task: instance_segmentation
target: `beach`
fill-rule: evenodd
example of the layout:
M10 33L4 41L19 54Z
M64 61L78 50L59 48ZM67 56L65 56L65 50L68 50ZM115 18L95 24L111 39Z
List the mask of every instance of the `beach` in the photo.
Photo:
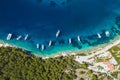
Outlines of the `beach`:
M113 39L113 37L116 37L116 33L119 33L120 31L117 30L116 19L120 10L119 6L120 8L119 1L114 1L116 2L112 3L112 0L106 1L99 1L101 0L96 1L92 0L93 1L87 1L75 0L70 1L70 5L68 1L67 3L66 1L64 5L54 5L56 6L51 5L49 0L47 0L41 4L34 1L35 0L29 1L30 0L25 1L23 0L17 1L15 0L11 1L7 0L7 4L6 1L1 1L0 5L1 5L2 9L0 9L0 36L0 40L2 40L6 43L14 45L18 47L29 51L36 55L40 55L45 56L55 55L60 52L60 53L63 52L63 54L67 52L75 52L84 49L84 50L88 50L88 48L96 47L97 46L108 42L108 41ZM11 40L7 41L6 37L9 33L13 35ZM59 1L55 3L60 4L61 4L61 0L56 0ZM29 35L27 40L24 39L27 34ZM51 46L47 46L51 40L52 42ZM36 48L37 43L38 45L39 43L40 49ZM40 50L42 45L43 45L44 50ZM59 34L60 32L59 36L56 36L58 30ZM107 37L108 36L110 32L110 37ZM103 5L107 3L107 5ZM98 35L97 33L99 33L99 37Z
M85 50L71 51L65 51L59 52L53 55L46 56L38 55L34 53L30 53L36 56L37 57L42 57L43 59L52 58L63 56L64 58L64 56L68 56L80 54L85 53L92 54L93 52L93 55L96 55L100 53L104 52L108 50L114 46L118 45L119 43L120 45L120 36L117 36L116 38L107 43L103 44L93 47L92 47L89 49ZM2 41L1 43L0 41L0 47L7 47L5 48L9 47L20 48L18 46L13 45L6 43ZM25 50L26 49L22 49L21 47L21 50ZM28 51L27 49L26 51Z
M1 42L0 43L0 47L13 47L13 46L7 43Z

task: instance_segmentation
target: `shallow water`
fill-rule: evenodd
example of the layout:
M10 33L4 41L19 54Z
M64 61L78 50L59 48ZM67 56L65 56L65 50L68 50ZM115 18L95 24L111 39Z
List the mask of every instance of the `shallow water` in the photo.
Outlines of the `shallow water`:
M115 18L120 15L120 1L118 0L67 0L52 0L56 2L55 3L50 1L51 0L41 0L43 1L37 0L18 0L20 1L12 0L13 1L7 0L4 0L0 1L0 39L11 44L13 44L28 50L39 55L47 55L54 54L61 51L74 50L86 49L92 46L97 46L98 44L102 44L107 42L111 39L112 39L117 35L118 35L119 30L117 29L116 20ZM36 45L37 43L46 45L45 46L45 50L41 52L41 49L36 49ZM13 38L9 41L5 40L8 33L12 33L13 34ZM59 37L57 39L55 36L56 33L59 28L61 32ZM51 46L53 47L48 47L48 43L50 39L51 40L55 43ZM29 39L26 41L23 40L23 37L27 34L29 34ZM110 36L108 37L105 36L105 31L107 30L110 32ZM18 36L22 34L22 39L18 41L16 39L17 35ZM102 36L101 40L100 38L99 40L96 34L99 32ZM72 43L70 46L68 43L68 38L72 38ZM81 38L81 42L77 42L77 37L79 34Z

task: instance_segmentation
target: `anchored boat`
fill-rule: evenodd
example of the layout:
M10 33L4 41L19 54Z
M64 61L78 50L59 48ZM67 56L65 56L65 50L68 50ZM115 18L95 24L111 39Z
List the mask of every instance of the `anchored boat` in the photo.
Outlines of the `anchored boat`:
M12 36L12 34L10 32L7 37L7 40L10 40Z

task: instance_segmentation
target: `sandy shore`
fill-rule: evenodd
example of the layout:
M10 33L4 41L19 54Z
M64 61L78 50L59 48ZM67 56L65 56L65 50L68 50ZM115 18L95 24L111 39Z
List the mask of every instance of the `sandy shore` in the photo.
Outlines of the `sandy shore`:
M102 44L94 47L90 47L92 48L85 50L81 50L74 52L76 51L72 51L60 52L54 55L52 55L48 57L44 57L43 59L49 58L53 58L61 56L69 56L83 53L88 53L92 54L93 53L98 54L104 52L108 50L114 46L118 45L119 43L120 45L120 36L117 36L117 37L112 40L111 40L107 43Z
M13 47L13 46L9 44L4 42L0 42L0 47Z
M63 56L69 56L78 54L83 53L96 53L103 52L108 50L114 46L118 45L119 43L120 45L120 36L117 36L115 39L110 41L110 42L103 44L93 47L91 47L91 48L86 50L72 51L64 51L66 52L62 51L64 52L59 52L53 55L47 56L42 56L34 54L36 57L42 57L43 59L52 58ZM0 42L0 47L16 47L17 49L17 46L9 44L4 42ZM23 49L22 48L22 50L23 50Z

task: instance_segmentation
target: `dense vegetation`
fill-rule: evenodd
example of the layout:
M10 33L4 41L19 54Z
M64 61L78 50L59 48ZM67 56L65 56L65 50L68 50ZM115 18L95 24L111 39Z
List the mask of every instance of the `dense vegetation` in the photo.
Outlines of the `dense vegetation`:
M12 48L8 47L8 48L1 47L0 50L0 80L73 80L73 78L77 77L73 74L75 73L74 70L78 67L77 62L74 61L72 56L64 57L53 58L45 59L43 60L42 58L38 58L33 55L28 54L28 52L20 50L21 49Z
M119 65L120 63L120 47L119 46L115 46L113 47L109 50L114 58L115 58Z

